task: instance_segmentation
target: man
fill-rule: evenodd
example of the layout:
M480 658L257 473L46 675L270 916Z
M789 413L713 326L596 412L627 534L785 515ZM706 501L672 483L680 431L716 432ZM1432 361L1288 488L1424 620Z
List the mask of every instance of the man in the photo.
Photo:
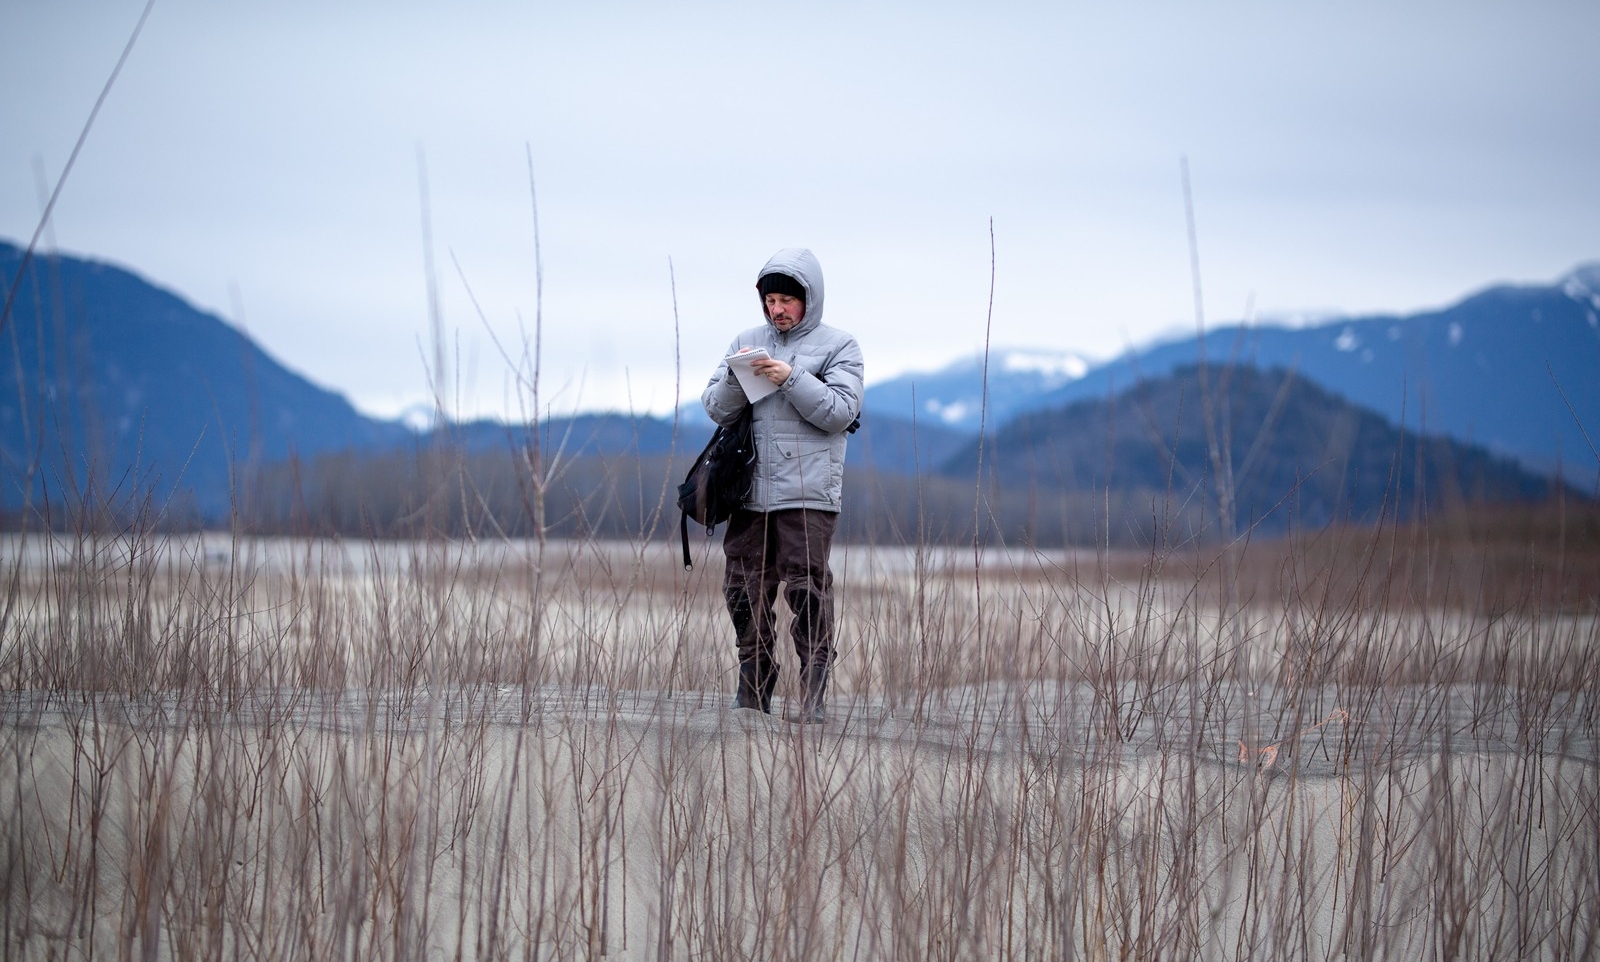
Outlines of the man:
M792 637L800 667L801 698L800 722L819 723L824 720L823 702L834 652L832 576L828 558L840 508L847 432L857 424L863 388L863 358L854 337L822 323L825 290L819 263L808 249L782 249L759 272L756 285L766 323L739 334L728 353L760 347L770 356L753 364L754 373L776 385L777 390L752 404L725 361L718 369L701 397L707 412L719 425L733 423L747 406L752 408L757 467L749 499L729 519L723 540L726 559L724 594L735 632L739 669L735 706L769 712L779 669L775 656L774 604L780 581L793 616Z

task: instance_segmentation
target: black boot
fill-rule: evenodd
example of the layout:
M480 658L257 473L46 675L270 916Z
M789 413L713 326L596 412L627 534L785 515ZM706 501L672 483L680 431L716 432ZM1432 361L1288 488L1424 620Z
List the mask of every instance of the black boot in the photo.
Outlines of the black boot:
M796 719L800 724L821 724L825 722L824 697L829 679L829 666L825 663L812 662L803 667L801 675L802 695L800 710Z
M758 611L751 594L740 587L725 586L724 594L734 630L739 669L735 708L751 708L770 713L772 692L776 682L779 667L772 658L771 646L772 630L770 605L763 611Z
M794 614L792 626L796 651L802 662L800 673L802 696L797 721L803 724L821 724L825 721L824 700L833 653L831 603L821 591L806 583L790 583L786 598Z
M735 704L735 708L753 708L770 715L772 692L777 679L777 666L754 660L740 662Z

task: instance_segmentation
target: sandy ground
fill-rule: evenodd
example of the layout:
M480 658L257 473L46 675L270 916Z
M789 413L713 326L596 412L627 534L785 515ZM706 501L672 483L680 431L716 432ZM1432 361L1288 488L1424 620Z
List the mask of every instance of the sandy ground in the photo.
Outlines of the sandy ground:
M0 669L103 681L0 690L0 940L5 958L524 959L1592 958L1600 951L1600 698L1593 683L1594 623L1577 617L1484 620L1466 613L1328 612L1289 604L1251 609L1227 624L1182 586L1092 585L1062 574L1084 558L989 559L964 574L961 559L856 552L840 560L842 667L822 726L731 708L713 577L624 547L572 546L541 558L549 592L533 604L526 555L461 552L421 567L403 545L353 550L275 543L251 547L253 561L212 545L139 584L114 557L102 582L83 589L92 565L31 558L0 635ZM518 663L495 653L533 639L540 647ZM533 661L547 684L506 681Z
M15 693L4 696L8 944L17 958L148 948L157 957L408 957L735 958L1244 957L1585 957L1600 950L1600 783L1593 740L1569 732L1568 720L1596 709L1589 695L1550 709L1542 732L1526 731L1516 704L1487 705L1471 690L1407 692L1283 746L1271 768L1239 763L1237 741L1183 698L1127 720L1123 741L1106 738L1092 689L1038 687L941 692L918 712L840 698L821 729L725 707L723 697L553 689L255 696L236 706L191 707L107 698L86 704Z

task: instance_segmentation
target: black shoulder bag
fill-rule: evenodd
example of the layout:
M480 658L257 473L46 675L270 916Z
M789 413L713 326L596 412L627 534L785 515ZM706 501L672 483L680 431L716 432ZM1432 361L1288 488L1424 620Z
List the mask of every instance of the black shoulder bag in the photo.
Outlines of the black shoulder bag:
M743 504L749 494L754 478L756 459L751 408L747 406L733 424L717 427L706 447L696 459L678 490L677 503L682 513L680 520L680 534L685 570L693 569L688 540L688 520L693 520L710 530L730 517L732 512Z

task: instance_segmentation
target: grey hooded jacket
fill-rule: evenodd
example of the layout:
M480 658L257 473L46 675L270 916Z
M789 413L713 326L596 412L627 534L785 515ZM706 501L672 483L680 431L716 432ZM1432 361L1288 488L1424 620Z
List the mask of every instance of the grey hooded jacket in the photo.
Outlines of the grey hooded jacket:
M807 249L784 249L771 258L756 277L776 272L794 277L807 291L802 322L785 334L767 323L740 333L726 352L730 355L745 347L763 346L771 356L792 365L793 371L777 392L753 404L753 421L758 460L757 474L745 509L764 512L793 508L840 511L847 430L860 413L863 388L863 361L859 346L851 335L823 324L824 293L822 274L817 258ZM731 424L750 403L725 361L717 370L701 397L708 415L719 424Z

